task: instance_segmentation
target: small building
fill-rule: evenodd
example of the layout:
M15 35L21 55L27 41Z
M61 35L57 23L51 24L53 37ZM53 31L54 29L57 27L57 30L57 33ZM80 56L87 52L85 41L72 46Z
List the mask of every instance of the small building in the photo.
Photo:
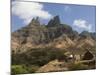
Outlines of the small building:
M94 58L93 54L89 51L87 51L84 55L82 60L90 60Z
M69 61L71 60L75 61L86 60L90 60L94 58L95 58L95 56L91 51L87 50L72 50L74 51L69 51L65 53L66 57L68 60ZM70 58L70 59L69 60L69 58Z

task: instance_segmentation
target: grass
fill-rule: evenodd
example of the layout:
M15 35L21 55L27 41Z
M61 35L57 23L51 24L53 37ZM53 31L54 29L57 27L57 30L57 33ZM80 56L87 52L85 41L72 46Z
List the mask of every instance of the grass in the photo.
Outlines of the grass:
M24 74L33 73L40 67L33 65L28 66L26 65L12 65L11 68L12 72L11 70L12 73L10 74L14 75L19 74Z

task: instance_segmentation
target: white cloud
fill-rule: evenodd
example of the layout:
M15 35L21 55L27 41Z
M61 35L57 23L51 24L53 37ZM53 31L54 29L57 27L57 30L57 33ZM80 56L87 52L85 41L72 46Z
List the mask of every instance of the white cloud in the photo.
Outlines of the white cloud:
M75 21L74 19L73 25L79 28L87 30L87 31L91 31L92 29L92 24L88 23L86 20L80 19L76 19Z
M23 2L13 1L12 4L12 14L13 14L17 16L21 19L23 19L25 24L29 23L33 17L37 17L37 16L43 19L49 19L53 16L47 11L43 10L44 7L43 4L38 3L34 2Z

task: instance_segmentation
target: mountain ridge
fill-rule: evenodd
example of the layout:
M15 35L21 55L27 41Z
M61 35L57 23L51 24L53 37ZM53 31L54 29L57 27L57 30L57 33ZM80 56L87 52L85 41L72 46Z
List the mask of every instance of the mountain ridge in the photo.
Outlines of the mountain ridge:
M88 38L88 37L93 40L95 40L95 35L97 34L93 33L92 33L84 31L81 33L80 34L76 31L71 28L73 27L70 27L70 26L66 24L62 24L60 20L59 16L55 16L54 18L49 21L47 25L41 25L38 16L35 20L34 17L31 22L27 26L20 29L14 32L12 32L12 40L11 42L12 46L12 50L17 51L15 52L19 52L16 50L22 49L22 50L26 49L27 50L29 48L35 48L52 47L63 48L67 48L71 46L78 45L75 43L81 42L77 40L84 40ZM93 43L95 43L95 41L90 42ZM90 45L92 46L96 45L94 44L95 45ZM55 41L56 39L56 43ZM82 41L81 43L83 43Z

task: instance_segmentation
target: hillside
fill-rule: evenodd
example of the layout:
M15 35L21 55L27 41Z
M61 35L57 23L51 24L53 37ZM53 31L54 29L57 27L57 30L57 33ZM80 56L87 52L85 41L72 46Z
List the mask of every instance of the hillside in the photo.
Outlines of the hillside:
M64 24L61 21L59 16L56 16L50 20L47 25L42 25L40 22L38 16L37 18L33 18L31 22L27 25L26 26L19 29L11 33L11 45L12 57L12 61L13 69L16 70L16 66L17 66L17 71L19 67L20 69L21 67L22 71L26 70L25 71L24 73L37 72L47 72L56 71L73 70L90 69L95 68L96 44L96 33L94 32L82 31L84 32L79 33L73 29L70 25ZM88 59L94 61L90 64L87 64L87 61L85 65L82 63L80 64L76 64L77 61L81 61L83 57L88 58ZM67 64L69 63L72 65L68 68L66 68L66 64ZM93 60L89 58L88 53L93 57ZM63 65L63 67L59 66L59 64ZM85 55L86 51L87 53L88 52L86 57ZM55 62L55 64L51 64L54 62ZM22 69L23 67L24 65L24 70ZM51 68L46 68L49 66ZM56 65L58 66L53 66ZM65 67L64 65L65 63Z
M49 21L47 25L41 25L39 21L39 18L33 19L30 23L30 24L25 27L22 28L12 33L12 50L17 51L19 49L36 48L41 47L41 49L43 45L43 47L52 46L52 44L54 48L54 46L57 47L59 46L60 48L62 45L62 48L66 48L70 46L70 45L72 46L76 44L74 43L81 43L81 45L83 40L84 42L87 38L88 36L89 38L87 42L88 44L92 44L93 47L95 45L95 41L94 39L96 38L92 35L93 34L88 32L86 33L85 31L80 34L78 34L78 32L72 29L69 25L63 24L60 23L60 19L59 16L55 16L54 18ZM93 41L91 41L92 39ZM83 38L85 39L82 39ZM79 40L81 41L78 41Z

